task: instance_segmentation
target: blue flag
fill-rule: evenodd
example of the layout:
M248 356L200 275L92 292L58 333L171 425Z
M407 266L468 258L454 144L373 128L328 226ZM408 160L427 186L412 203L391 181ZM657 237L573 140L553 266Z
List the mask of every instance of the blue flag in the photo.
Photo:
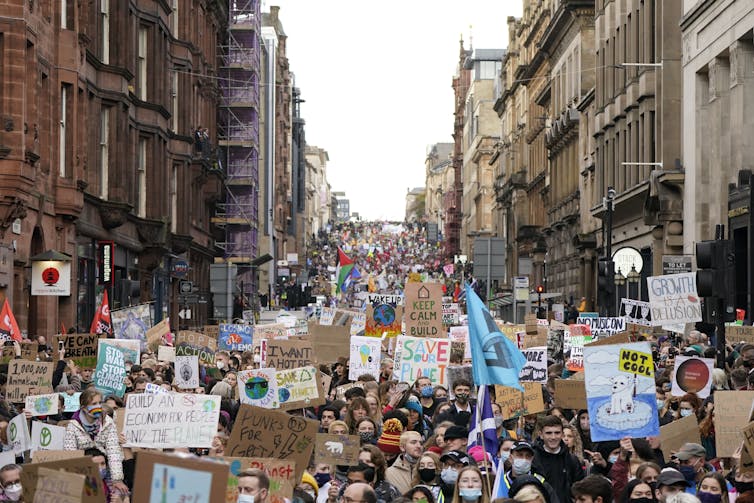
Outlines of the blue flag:
M476 406L472 411L471 422L472 429L469 433L467 452L475 445L483 446L484 450L489 454L493 460L497 459L498 447L498 439L489 390L487 386L480 386L478 394Z
M519 374L526 362L526 358L513 342L501 333L494 320L489 312L473 289L467 283L466 290L469 336L469 341L471 348L474 381L478 386L496 384L515 388L524 391L519 381Z

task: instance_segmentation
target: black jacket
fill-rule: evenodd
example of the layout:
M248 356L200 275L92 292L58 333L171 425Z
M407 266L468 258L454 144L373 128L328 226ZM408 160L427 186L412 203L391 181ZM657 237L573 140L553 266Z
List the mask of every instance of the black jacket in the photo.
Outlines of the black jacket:
M535 452L534 459L532 465L532 472L541 474L552 487L555 493L560 496L563 500L567 501L571 494L570 490L573 483L582 479L585 475L582 467L577 458L570 453L566 445L561 440L560 451L556 454L549 453L545 450L542 440L538 439L533 445Z

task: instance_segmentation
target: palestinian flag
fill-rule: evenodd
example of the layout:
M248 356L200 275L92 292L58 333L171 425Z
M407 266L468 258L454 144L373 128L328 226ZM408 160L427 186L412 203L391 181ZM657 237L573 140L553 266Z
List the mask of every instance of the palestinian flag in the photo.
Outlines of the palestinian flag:
M360 278L361 276L357 269L356 269L353 261L344 253L339 246L338 251L337 270L336 274L337 278L337 290L344 292L346 291L350 283L352 278Z
M13 314L7 299L6 298L0 312L0 340L5 341L9 341L13 340L18 341L22 341L22 336L15 318Z
M97 310L93 319L92 324L90 329L90 333L97 334L105 334L108 336L112 336L112 326L107 289L103 293L102 301L100 306Z

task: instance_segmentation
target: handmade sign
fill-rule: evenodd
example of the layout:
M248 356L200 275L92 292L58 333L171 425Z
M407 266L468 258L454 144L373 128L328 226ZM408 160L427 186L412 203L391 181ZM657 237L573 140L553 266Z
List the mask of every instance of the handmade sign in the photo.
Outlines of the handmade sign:
M276 370L269 368L263 368L259 369L239 371L237 377L240 401L241 403L266 408L275 408L279 407L279 394L276 376Z
M176 357L180 356L195 355L199 357L199 364L210 366L214 366L215 362L215 354L217 351L217 341L209 336L198 332L186 331L179 331L176 338Z
M360 437L357 435L338 435L323 433L317 433L316 438L316 443L314 451L314 459L315 463L324 463L332 465L350 466L359 464Z
M460 307L458 303L442 303L442 309L443 325L448 326L457 325L459 322L461 311Z
M400 336L397 340L394 362L393 378L399 381L412 382L422 375L428 377L434 385L445 385L445 370L450 362L451 341L446 339Z
M555 404L561 407L571 409L586 409L587 405L585 383L584 379L554 379L555 389Z
M742 434L744 441L743 447L749 454L754 451L754 422L750 422L749 424L745 426L742 430Z
M734 345L739 342L754 344L754 326L725 325L725 330L726 342Z
M407 283L405 287L405 313L406 335L410 337L438 337L446 333L443 324L442 293L442 285L438 283Z
M176 356L175 367L175 385L180 389L195 389L199 387L199 357L196 355L189 355L187 356Z
M697 293L696 272L647 277L648 292L651 311L651 326L660 326L669 324L692 323L702 321L701 304Z
M110 343L114 340L101 339L99 342L97 364L93 379L95 387L105 396L112 395L122 397L126 391L125 379L127 375L125 352L117 346Z
M519 374L519 382L527 382L546 383L548 378L547 351L547 347L535 347L521 350L526 358L526 363Z
M754 397L754 391L750 390L724 391L718 390L714 392L715 403L714 424L717 456L722 457L732 457L743 441L742 429L749 423Z
M166 393L162 394L132 394L127 395L123 432L126 438L127 446L157 448L174 448L178 447L197 448L209 448L216 433L220 409L220 397L211 395Z
M352 319L350 329L350 333L352 336L357 335L363 335L365 330L366 322L366 312L361 311L356 313L355 313Z
M279 370L276 374L280 407L284 410L288 410L307 407L313 407L324 404L324 391L321 387L321 381L315 367L310 366L286 370Z
M11 451L17 454L20 454L27 450L29 450L31 446L30 435L25 415L23 413L15 416L9 421L7 428L7 436Z
M146 383L145 390L144 392L148 394L164 394L168 393L168 391L160 385L152 383Z
M144 482L135 484L132 501L149 503L170 502L223 503L226 497L229 468L228 464L207 460L193 456L189 457L148 451L139 451L136 456L135 480Z
M335 316L336 308L333 307L323 306L321 310L319 321L319 325L332 326Z
M38 471L38 477L34 499L34 503L52 502L61 503L78 503L82 501L84 495L85 479L84 475L40 467Z
M159 346L164 344L170 341L170 329L169 318L165 318L147 330L146 333L147 346L150 351L155 352Z
M274 458L284 460L293 460L296 464L296 472L294 480L299 481L303 472L308 465L315 446L315 441L319 423L299 416L294 416L282 411L272 410L241 404L231 434L226 451L230 456L239 457L257 457Z
M64 412L74 412L80 408L80 398L81 392L74 392L70 393L66 392L60 392L59 396L63 397L64 401Z
M701 444L697 416L692 414L689 416L680 418L660 427L660 442L662 447L662 451L666 461L670 463L670 457L674 454L681 448L683 444L688 442Z
M337 325L331 326L323 326L313 323L309 323L308 327L310 343L314 349L314 358L316 362L321 363L335 362L340 358L348 358L350 355L350 327Z
M341 400L345 401L345 394L350 388L358 387L363 389L365 383L358 381L356 382L350 383L338 386L335 389L335 396L337 400Z
M166 362L174 362L176 357L176 348L171 346L159 346L158 351L158 360Z
M26 395L24 411L35 417L38 416L58 415L59 403L59 396L56 392L52 394L38 395Z
M617 333L624 332L626 329L626 319L622 317L578 317L576 323L580 325L585 325L589 327L592 338L597 339L608 337Z
M289 336L287 327L281 323L274 323L276 324L255 325L253 330L254 338L257 339L265 339L269 340L280 339L285 339Z
M75 458L79 458L84 456L84 450L47 450L39 449L41 450L32 451L32 463L43 463L52 461L65 460ZM15 458L14 460L10 462L15 462Z
M66 428L37 421L32 421L31 436L31 451L44 450L64 450L64 441L66 432Z
M267 500L271 503L284 503L292 499L293 490L297 483L294 477L296 470L295 462L288 460L280 460L269 458L217 457L221 460L229 464L229 475L225 503L236 503L238 499L238 482L237 475L243 471L251 469L258 469L263 471L269 479L269 490Z
M72 334L68 335L53 335L53 347L58 349L60 340L62 341L66 360L73 360L76 365L83 369L94 369L97 364L97 353L100 334ZM54 362L59 361L59 353L57 350L52 352Z
M584 367L583 360L583 351L584 345L592 341L592 336L588 325L573 324L569 326L569 329L564 331L564 352L568 354L566 362L567 368L570 372L578 372L582 371Z
M390 305L394 307L403 305L403 301L404 297L401 295L388 295L373 293L369 293L367 297L367 304L374 306L384 304Z
M595 341L594 340L586 344L593 347L596 346L616 344L621 344L631 342L633 342L630 332L624 332L617 334Z
M280 370L291 369L309 365L313 362L314 354L311 342L307 340L293 339L289 340L268 340L266 346L266 350L264 359L262 363L264 367Z
M675 363L672 382L671 394L674 396L682 396L688 393L696 393L699 398L703 399L709 396L712 382L712 369L714 368L715 360L711 358L700 358L677 355L675 358Z
M468 326L450 326L449 329L449 338L455 343L463 344L463 359L471 359L471 348L469 342L469 333Z
M36 361L38 354L38 349L39 347L37 343L25 342L20 342L21 354L21 359L31 361ZM2 357L0 357L0 362L7 363L16 357L14 346L10 345L11 346L2 346Z
M379 304L375 305L371 304L367 306L366 317L365 336L383 337L383 333L387 337L394 337L400 335L402 331L403 308L399 306L395 306L388 304Z
M139 341L123 339L110 339L100 338L99 343L106 342L108 345L116 347L123 351L124 357L126 363L137 364L141 361L140 356L140 345ZM98 354L98 360L99 358L99 352Z
M220 350L237 351L250 351L253 347L253 328L251 325L239 324L219 324L218 346Z
M31 464L25 464L21 476L21 481L23 489L23 501L34 501L38 480L46 477L45 473L39 470L51 470L58 472L77 474L85 477L85 492L75 501L85 503L101 503L105 501L105 491L99 470L99 466L94 463L90 456L82 457L81 456L58 459L42 462L35 462ZM36 451L35 455L41 456L48 451ZM44 501L56 501L55 499Z
M644 326L651 326L651 307L649 302L622 298L621 301L621 309L620 313L626 321L628 323Z
M547 349L548 359L557 364L564 363L564 346L565 332L567 329L567 325L559 324L560 323L554 324L556 326L552 326L547 329Z
M351 336L350 343L349 380L357 380L359 376L366 374L374 376L379 383L379 378L381 359L381 340L373 337Z
M111 315L113 326L113 332L118 339L122 339L139 340L142 352L147 350L147 332L152 325L152 318L149 303L111 311Z
M521 383L524 388L524 393L514 388L499 385L495 385L495 402L501 407L504 418L513 418L536 413L541 412L545 410L541 384L524 382L526 383Z
M48 393L52 392L52 381L53 369L55 364L51 362L35 362L23 360L11 360L8 365L8 373L5 398L12 403L24 403L26 396L29 395Z
M590 433L593 441L618 440L627 436L632 437L655 436L659 434L659 424L655 394L654 367L649 342L584 347L585 381L591 429Z

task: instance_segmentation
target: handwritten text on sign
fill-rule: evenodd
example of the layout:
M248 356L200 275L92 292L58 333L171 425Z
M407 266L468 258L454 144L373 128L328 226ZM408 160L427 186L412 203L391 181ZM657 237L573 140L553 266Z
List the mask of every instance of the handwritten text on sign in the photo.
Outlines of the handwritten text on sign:
M174 448L178 447L201 448L209 448L216 433L220 407L220 396L167 393L165 394L130 394L127 398L123 432L129 446L157 448Z
M445 371L450 362L451 344L450 339L423 338L400 336L398 339L394 362L394 378L400 381L411 382L421 376L429 377L433 384L445 384L446 375Z
M648 290L651 312L651 325L658 326L669 324L690 323L702 321L701 306L697 293L696 273L684 273L651 277L647 278Z
M27 395L42 394L52 392L52 377L54 364L51 362L34 362L23 360L12 360L8 365L8 374L6 388L6 399L13 403L23 403Z
M629 373L638 374L648 377L653 377L654 369L652 355L648 353L626 349L621 349L620 351L618 365L619 370Z

